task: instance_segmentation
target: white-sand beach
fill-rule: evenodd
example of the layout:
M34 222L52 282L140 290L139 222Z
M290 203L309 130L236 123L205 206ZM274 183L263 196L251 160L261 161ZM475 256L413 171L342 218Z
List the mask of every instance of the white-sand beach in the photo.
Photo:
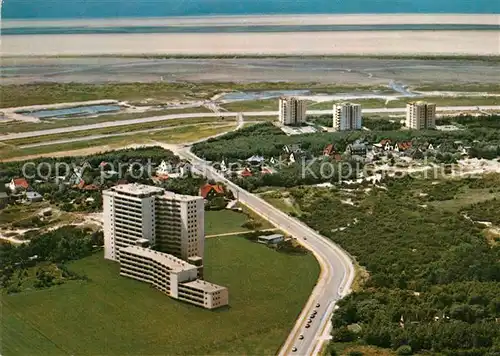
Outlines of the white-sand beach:
M338 31L333 32L210 33L128 34L30 35L2 36L2 56L43 56L66 55L248 55L500 55L500 31L357 31L349 32Z
M2 56L93 55L294 55L500 55L500 30L420 30L416 31L402 30L393 31L372 30L368 31L291 32L251 32L181 33L77 34L2 35ZM7 20L2 22L2 28L31 27L60 27L163 26L197 26L322 25L379 25L428 24L500 25L500 14L472 14L468 15L452 14L351 14L345 15L234 16L136 19L111 19L31 21Z

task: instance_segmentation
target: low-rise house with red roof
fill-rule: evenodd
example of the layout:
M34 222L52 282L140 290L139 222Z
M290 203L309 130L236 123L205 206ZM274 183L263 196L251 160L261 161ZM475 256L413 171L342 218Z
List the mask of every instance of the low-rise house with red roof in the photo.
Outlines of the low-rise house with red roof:
M244 177L248 177L253 176L252 172L247 168L245 168L240 174L240 176Z
M92 191L100 190L98 186L94 184L89 184L91 185L85 185L83 188L83 190Z
M397 148L397 151L402 152L403 152L411 148L412 146L412 142L410 141L406 141L397 143L396 142L395 149Z
M200 186L199 195L201 196L205 199L209 199L215 197L220 197L225 195L225 190L223 186L218 184L206 184L201 187Z
M83 189L85 186L85 181L82 179L80 179L80 181L72 187L74 188Z
M13 193L21 191L26 191L29 187L29 185L26 179L24 178L13 178L9 184L9 188Z
M324 148L323 153L323 155L326 156L330 156L334 154L335 154L335 150L333 144L329 144Z

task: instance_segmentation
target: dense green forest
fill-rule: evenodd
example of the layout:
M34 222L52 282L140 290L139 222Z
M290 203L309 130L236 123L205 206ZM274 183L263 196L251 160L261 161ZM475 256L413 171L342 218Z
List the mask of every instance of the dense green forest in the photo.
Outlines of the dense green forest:
M387 189L359 187L355 192L335 188L331 189L306 187L290 188L291 196L299 208L301 220L342 246L367 270L369 276L362 288L354 292L339 303L340 308L333 316L333 341L338 342L354 342L398 350L402 346L406 353L429 352L447 355L496 355L500 350L500 245L486 240L483 226L463 217L463 211L476 218L498 223L498 200L492 199L470 206L458 199L469 192L489 191L498 193L500 179L497 174L482 178L435 182L407 177L399 179L387 179L383 182ZM453 201L466 206L453 210L442 209L439 203ZM353 204L345 204L347 198Z
M372 118L368 119L364 118L362 123L364 127L374 131L393 131L401 129L403 126L399 121L399 119L392 120L379 118ZM333 119L331 114L327 115L311 116L306 117L308 121L321 126L328 127L333 127Z

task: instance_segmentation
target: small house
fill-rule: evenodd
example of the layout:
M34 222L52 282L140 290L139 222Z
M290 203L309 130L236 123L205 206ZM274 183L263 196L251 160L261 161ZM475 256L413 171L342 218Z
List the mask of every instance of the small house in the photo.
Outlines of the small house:
M156 170L156 174L159 175L168 175L171 169L170 165L168 164L163 160L162 160L160 164Z
M26 193L26 200L31 203L36 202L42 201L43 199L42 195L41 195L37 192L33 191L29 191L27 192Z
M301 153L303 152L299 145L297 144L293 144L289 145L285 145L283 148L283 151L288 154L293 153Z
M249 177L253 175L251 171L247 168L246 168L240 173L241 177Z
M397 147L397 151L402 152L406 151L412 147L412 142L410 141L403 141L405 142L400 142L395 144L395 147Z
M280 234L274 234L270 235L264 235L260 236L257 238L257 242L262 243L268 245L277 244L280 242L284 241L284 236Z
M261 156L253 155L255 156L252 156L246 160L249 163L253 165L260 165L266 160Z
M366 144L362 143L352 143L354 144L349 144L346 149L346 153L351 155L352 156L366 156L368 150Z
M220 168L221 172L227 172L228 169L224 159L223 159L220 165Z
M213 184L206 184L201 187L199 191L199 195L203 197L205 199L209 199L211 198L224 196L225 192L224 187L221 185L217 184L211 185Z
M326 156L333 156L337 154L337 152L334 145L333 144L329 144L324 148L323 153L323 155Z
M28 189L29 187L29 185L26 179L24 178L14 178L10 181L9 186L10 191L14 193L20 191L24 191Z
M378 146L379 146L385 151L392 151L394 147L393 148L392 141L388 139L385 139L381 141Z
M91 185L85 185L83 188L83 190L90 191L95 191L99 190L99 187L98 186L94 184L89 184Z

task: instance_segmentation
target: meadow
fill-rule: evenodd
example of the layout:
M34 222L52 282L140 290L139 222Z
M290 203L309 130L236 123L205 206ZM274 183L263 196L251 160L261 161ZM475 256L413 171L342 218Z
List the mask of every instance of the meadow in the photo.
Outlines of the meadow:
M290 255L278 252L240 237L211 238L206 241L205 276L207 280L229 287L230 306L211 311L173 300L143 283L118 276L119 267L116 263L104 260L101 253L70 263L69 268L88 277L89 281L72 281L49 289L2 297L2 355L66 355L71 354L104 355L173 354L182 355L205 354L274 354L285 339L316 281L319 273L319 267L312 255Z
M112 134L110 135L117 135L104 138L92 139L78 138L77 141L62 143L57 143L35 147L22 148L4 143L0 143L0 160L8 160L46 156L54 156L61 151L64 155L73 154L86 154L121 148L134 144L151 144L152 142L159 141L174 144L192 142L231 130L236 125L229 123L220 125L208 124L202 124L178 127L171 127L164 130L146 133L142 132L137 133L133 131L132 132ZM74 152L79 150L84 150L86 151Z

